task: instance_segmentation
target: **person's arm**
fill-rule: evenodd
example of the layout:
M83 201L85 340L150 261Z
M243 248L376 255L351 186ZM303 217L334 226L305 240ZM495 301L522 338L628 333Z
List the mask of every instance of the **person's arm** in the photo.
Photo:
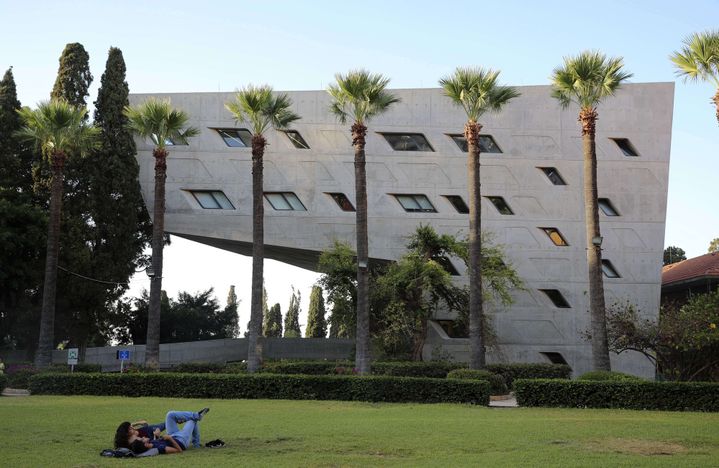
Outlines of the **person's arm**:
M164 434L163 439L171 443L173 447L167 447L166 449L167 453L171 453L182 452L182 450L179 445L175 440L174 438L169 435L165 435Z
M146 425L148 424L146 420L139 420L132 423L131 424L132 427L134 427Z

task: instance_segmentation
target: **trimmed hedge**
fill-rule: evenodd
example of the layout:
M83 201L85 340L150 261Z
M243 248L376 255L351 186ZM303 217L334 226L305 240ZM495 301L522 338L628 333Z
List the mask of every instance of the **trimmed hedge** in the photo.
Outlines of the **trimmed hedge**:
M8 378L7 375L3 374L0 374L0 391L1 391L6 387L8 382Z
M570 379L572 370L570 366L562 364L526 363L513 363L511 364L494 364L486 365L484 368L492 373L502 375L505 379L507 385L510 389L514 387L514 381L518 379Z
M641 378L636 376L615 371L590 371L578 377L578 380L585 381L646 381Z
M174 366L167 370L168 372L185 373L226 373L226 365L222 363L198 362L191 362L187 363L181 363Z
M449 371L466 366L462 364L430 361L431 362L373 362L371 366L372 375L378 375L412 377L445 378ZM354 373L354 363L346 361L331 362L327 361L274 361L276 362L266 362L261 372L268 373L292 375L296 374L313 375L350 374Z
M32 377L30 384L31 394L83 395L128 395L127 388L133 388L132 395L183 398L210 398L344 400L350 401L435 403L446 402L489 405L489 383L482 381L468 381L382 376L322 376L255 374L180 374L168 373L134 374L43 374Z
M505 395L509 392L504 377L499 374L493 374L485 370L480 370L466 369L456 369L451 371L447 374L447 378L462 379L472 379L488 381L490 384L490 395Z
M519 406L590 408L607 408L649 410L689 411L719 411L719 383L694 382L604 381L527 380L522 379L515 381L515 392Z

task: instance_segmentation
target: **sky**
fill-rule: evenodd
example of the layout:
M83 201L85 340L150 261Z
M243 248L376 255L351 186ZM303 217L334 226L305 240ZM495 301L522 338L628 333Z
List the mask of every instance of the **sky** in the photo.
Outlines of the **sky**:
M716 91L708 84L685 83L676 77L669 56L688 34L718 27L719 1L683 1L649 0L586 2L549 0L541 1L385 1L365 0L360 3L322 0L302 1L134 1L113 2L93 0L60 1L0 0L4 27L0 28L0 73L12 65L21 104L32 106L48 97L57 73L58 59L66 43L81 42L90 54L90 67L95 78L88 103L93 103L111 45L124 51L130 93L232 91L249 84L270 84L277 90L324 90L336 73L362 67L391 77L390 88L437 88L437 80L460 66L483 66L501 70L501 82L517 86L548 84L552 69L562 63L562 58L587 49L598 49L610 56L624 56L626 69L634 74L631 82L676 82L665 246L678 245L691 257L706 253L710 240L719 236L719 183L719 129L710 100ZM235 284L240 303L240 323L244 329L249 318L251 259L174 237L172 245L166 247L163 286L173 298L180 291L198 292L213 287L223 305L230 285ZM301 323L305 323L310 289L318 274L267 260L265 270L270 306L278 301L285 312L293 286L303 293ZM129 294L136 295L150 283L142 273L134 277Z

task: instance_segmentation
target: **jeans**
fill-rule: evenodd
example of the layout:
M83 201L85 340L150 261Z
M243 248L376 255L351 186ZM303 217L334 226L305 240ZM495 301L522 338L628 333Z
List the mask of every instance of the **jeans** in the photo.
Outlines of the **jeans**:
M197 412L181 411L168 411L165 422L167 434L174 438L185 450L191 441L193 447L200 447L200 435L198 422L201 418ZM184 423L184 426L180 429L178 424Z

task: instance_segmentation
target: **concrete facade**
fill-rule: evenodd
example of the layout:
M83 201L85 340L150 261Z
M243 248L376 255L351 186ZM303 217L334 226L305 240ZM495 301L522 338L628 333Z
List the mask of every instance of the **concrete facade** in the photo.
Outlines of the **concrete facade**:
M508 259L525 282L526 291L515 291L515 302L510 308L489 308L500 345L489 353L488 361L545 362L558 352L578 374L590 369L590 346L580 335L589 328L588 297L582 181L582 148L576 108L561 110L546 86L520 87L521 96L510 103L502 113L482 117L483 135L491 135L502 152L481 154L482 196L502 197L514 214L501 214L487 197L482 202L483 229L491 232L495 243L503 245ZM629 298L653 318L658 312L673 108L673 83L628 84L599 108L597 139L599 198L608 198L620 216L600 214L604 259L609 260L621 277L605 279L607 304ZM391 260L402 256L408 235L421 223L432 225L438 232L466 236L469 216L458 212L445 196L458 195L467 201L466 155L449 135L462 133L466 116L436 89L393 90L403 101L370 123L366 146L369 213L369 252L372 259ZM311 149L296 148L285 133L270 131L266 136L269 143L265 155L264 192L293 192L305 207L305 211L277 211L265 200L265 256L313 270L319 253L339 240L355 244L355 213L343 211L328 193L342 193L355 205L353 163L349 125L340 125L327 110L331 99L325 91L288 92L301 119L294 126ZM170 98L173 105L188 112L201 133L186 146L171 146L168 160L166 230L172 234L250 256L252 232L251 148L228 147L215 128L248 128L235 122L223 104L233 99L235 93L132 94L132 104L151 97ZM450 339L435 322L425 350L428 356L434 351L466 359L467 340ZM154 175L150 141L138 141L141 183L146 204L152 208ZM423 134L433 151L395 151L382 133ZM653 370L646 359L637 355L612 356L615 369L653 377ZM191 191L222 191L234 209L203 209ZM405 212L396 194L425 195L437 212ZM541 289L558 290L570 307L557 307ZM558 228L568 245L556 246L542 228ZM554 185L540 168L556 168L567 185ZM615 139L627 139L639 156L626 156ZM454 259L454 266L464 275L464 267ZM435 319L452 319L440 314Z

